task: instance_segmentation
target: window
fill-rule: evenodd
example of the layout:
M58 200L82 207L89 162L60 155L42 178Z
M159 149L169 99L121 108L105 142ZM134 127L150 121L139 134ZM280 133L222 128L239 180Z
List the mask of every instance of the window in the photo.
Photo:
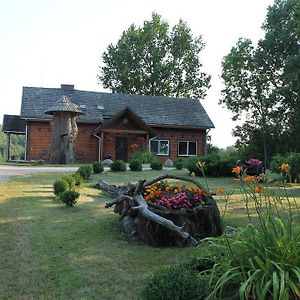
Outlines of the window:
M179 141L178 144L178 156L196 156L197 154L197 142L195 141Z
M152 153L156 153L157 155L168 156L169 154L169 140L151 140L150 145L150 152Z

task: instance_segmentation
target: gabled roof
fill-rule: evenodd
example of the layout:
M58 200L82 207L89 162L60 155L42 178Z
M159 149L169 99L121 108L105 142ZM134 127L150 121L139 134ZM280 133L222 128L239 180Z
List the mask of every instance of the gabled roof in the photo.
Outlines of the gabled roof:
M127 122L133 121L137 127L136 129L144 131L149 133L154 134L154 130L144 122L145 121L132 111L129 107L125 107L125 108L108 120L104 121L104 123L100 125L96 128L94 132L97 134L98 133L105 130L105 129L109 129L113 128L114 123L118 122L125 119L127 120ZM126 130L126 123L124 124L119 124L121 128L122 129ZM130 120L126 119L129 117Z
M77 121L99 123L106 119L111 118L126 107L128 107L138 115L148 126L174 126L205 129L215 127L201 104L198 100L156 96L129 95L125 94L93 92L76 90L69 90L58 88L47 88L25 87L23 89L21 112L21 118L46 119L51 118L44 113L48 108L64 95L70 97L74 103L82 109L85 115L77 117ZM82 107L87 107L83 110Z
M82 115L84 114L75 103L73 103L71 99L68 96L64 95L52 105L45 111L45 114L52 115L56 112L67 112L71 113L75 115Z
M6 113L3 117L3 132L8 133L18 133L25 134L26 130L26 122L19 117L21 116L11 115L6 115Z

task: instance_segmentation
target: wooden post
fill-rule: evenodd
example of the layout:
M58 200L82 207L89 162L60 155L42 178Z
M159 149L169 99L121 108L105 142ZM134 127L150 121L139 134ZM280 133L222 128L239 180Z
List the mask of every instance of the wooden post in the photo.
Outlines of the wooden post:
M9 161L10 159L10 141L11 141L10 137L10 133L7 133L6 140L6 161Z

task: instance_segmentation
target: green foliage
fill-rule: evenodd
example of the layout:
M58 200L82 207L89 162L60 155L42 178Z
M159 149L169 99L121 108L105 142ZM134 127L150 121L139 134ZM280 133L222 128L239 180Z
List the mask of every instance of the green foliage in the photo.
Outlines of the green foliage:
M227 155L212 154L207 156L199 157L195 157L187 159L184 163L185 167L189 170L190 174L194 173L197 176L203 176L202 170L198 167L197 163L200 162L204 163L204 172L206 176L213 177L232 177L232 169L234 165L237 160L237 154Z
M142 162L142 164L149 164L157 160L157 159L156 155L147 151L138 151L134 153L131 158L133 160L138 160Z
M10 154L11 156L16 158L17 159L24 158L25 150L25 135L21 135L13 134L11 136L11 143ZM3 126L1 124L0 126L0 161L4 161L6 148L6 136L2 130Z
M126 163L122 160L117 160L111 164L110 167L111 171L118 172L125 172L126 170Z
M240 299L248 299L250 294L256 295L258 299L266 299L272 295L272 299L278 300L285 299L289 299L300 295L298 287L300 286L300 255L299 257L300 237L299 230L290 230L291 224L287 221L270 214L261 218L263 227L258 230L251 224L244 228L240 228L234 238L227 238L227 241L217 242L217 247L228 242L227 252L225 258L229 263L228 268L218 280L215 289L214 294L218 293L222 294L222 290L231 285L239 287L239 295ZM220 265L215 265L216 271Z
M177 159L174 161L174 165L177 170L179 170L183 169L184 165L183 159Z
M69 189L69 185L68 182L63 179L59 179L55 181L53 185L54 193L57 196L59 196L59 194Z
M100 75L97 77L104 87L110 89L114 92L132 94L184 97L200 99L205 97L207 88L209 88L210 76L200 71L202 66L199 56L205 45L201 37L193 37L190 29L185 22L181 20L170 31L169 24L159 15L153 12L151 21L145 21L142 27L137 27L133 24L124 32L116 45L110 44L102 56L104 64L100 69Z
M68 184L68 189L74 189L76 185L76 182L75 178L71 175L67 175L69 176L64 176L60 179L66 181Z
M148 280L146 285L142 293L142 298L145 300L171 300L175 299L179 300L194 299L206 299L210 291L208 282L209 280L208 276L198 276L198 272L194 268L190 268L185 265L180 265L178 266L173 266L167 269L157 272Z
M296 32L297 28L295 14L299 0L277 0L269 8L263 27L265 34L264 38L255 47L249 39L240 39L224 59L222 66L222 76L225 86L222 95L221 104L225 104L233 113L233 120L239 119L247 113L246 119L243 125L235 127L234 134L238 138L237 143L238 148L248 150L247 154L253 153L257 156L264 156L264 162L266 166L271 156L277 153L283 153L290 151L300 152L300 125L299 121L300 113L299 99L300 91L299 77L300 73L300 44Z
M289 174L291 182L296 182L300 183L300 153L288 153L284 155L279 154L274 156L271 162L271 169L273 172L280 173L280 166L284 163L285 163L289 164L290 168Z
M77 191L73 190L66 190L59 194L59 199L68 206L71 207L75 205L80 195Z
M129 167L131 170L132 171L142 171L142 164L140 160L134 159L135 160L131 160L129 166Z
M76 172L77 173L75 173L71 175L74 179L75 183L76 186L80 186L83 181L83 179L80 174Z
M157 160L157 161L152 162L150 165L151 169L154 170L162 170L163 167L161 163Z
M92 167L89 165L82 165L84 166L80 166L77 171L84 180L86 180L90 178L92 171Z
M95 174L99 174L103 172L104 168L103 164L100 162L95 162L94 164L93 162L92 169L93 167L93 171Z

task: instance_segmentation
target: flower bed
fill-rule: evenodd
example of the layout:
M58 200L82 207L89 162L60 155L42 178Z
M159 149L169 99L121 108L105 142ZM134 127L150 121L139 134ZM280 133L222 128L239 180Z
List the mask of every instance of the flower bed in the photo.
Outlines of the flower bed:
M159 205L171 210L178 210L184 208L189 208L191 209L197 206L203 205L204 203L203 196L209 196L207 192L199 188L196 188L192 186L180 186L176 184L170 185L167 180L163 180L156 183L150 186L146 186L143 192L143 196L145 200Z

